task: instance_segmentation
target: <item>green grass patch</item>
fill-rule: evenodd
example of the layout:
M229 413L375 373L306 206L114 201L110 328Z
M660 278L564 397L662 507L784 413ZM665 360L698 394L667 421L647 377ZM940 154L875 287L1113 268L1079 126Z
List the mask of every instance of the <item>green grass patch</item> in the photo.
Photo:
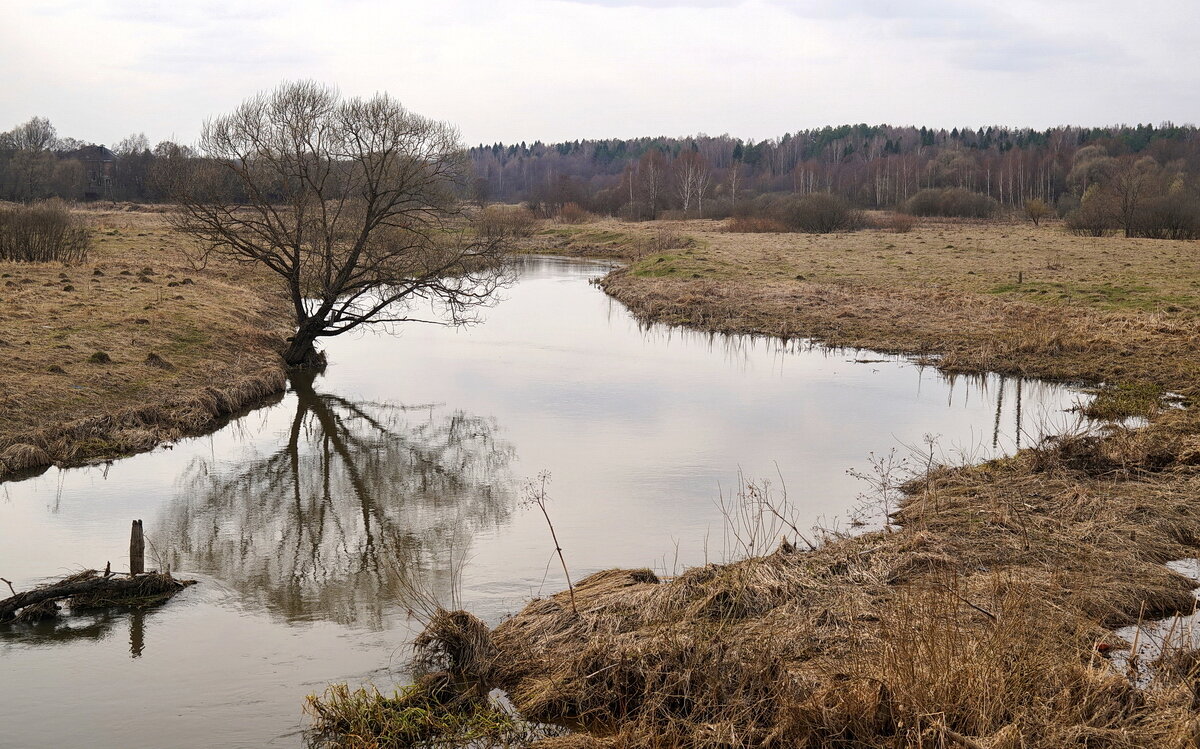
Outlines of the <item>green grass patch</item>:
M520 746L547 735L547 731L489 702L469 700L453 704L440 702L420 686L405 687L389 698L373 688L351 690L344 684L330 686L322 696L310 695L307 700L307 712L312 715L319 738L312 746L334 749L359 749L393 747L501 747Z
M190 352L197 348L210 344L211 336L207 333L193 326L185 326L171 333L168 349L174 353L182 355Z
M1151 418L1161 407L1164 390L1159 386L1143 383L1122 383L1117 385L1095 389L1093 401L1084 408L1083 412L1088 418L1107 421L1117 421L1132 417Z

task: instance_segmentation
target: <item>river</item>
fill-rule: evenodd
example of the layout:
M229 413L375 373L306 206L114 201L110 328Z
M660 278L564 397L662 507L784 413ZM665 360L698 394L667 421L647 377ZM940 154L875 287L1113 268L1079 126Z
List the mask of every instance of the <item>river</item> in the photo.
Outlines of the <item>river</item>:
M328 371L316 379L296 380L285 397L236 420L218 432L104 466L59 470L0 486L0 574L21 590L81 567L126 567L130 520L145 519L148 565L201 581L158 610L69 617L57 624L0 626L0 747L296 747L304 745L303 698L337 680L391 687L405 681L406 644L420 627L409 611L427 598L460 603L493 625L531 598L565 588L543 516L527 507L527 483L547 471L548 510L574 577L615 566L651 567L662 575L736 554L743 546L727 530L726 515L740 479L769 484L770 497L803 527L849 530L872 484L859 478L890 458L917 469L932 450L939 460L983 460L1076 423L1069 410L1084 396L1067 386L989 376L954 380L902 358L745 336L720 337L640 324L589 282L611 269L604 263L529 257L518 280L478 326L460 329L416 325L331 340Z

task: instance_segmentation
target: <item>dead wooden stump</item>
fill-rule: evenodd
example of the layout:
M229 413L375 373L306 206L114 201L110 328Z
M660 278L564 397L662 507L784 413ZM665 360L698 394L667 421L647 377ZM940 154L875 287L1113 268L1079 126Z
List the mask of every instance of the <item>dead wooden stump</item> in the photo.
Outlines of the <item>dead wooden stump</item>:
M66 600L72 608L100 608L120 606L143 607L163 602L196 582L189 580L177 580L168 573L145 572L144 555L145 543L142 520L132 521L130 544L130 573L128 577L114 576L109 564L103 573L87 570L71 575L61 580L18 594L9 582L11 596L0 601L0 624L16 620L34 622L56 617L60 608L56 602Z
M144 539L142 521L139 519L132 522L131 536L130 541L130 575L138 575L144 573Z

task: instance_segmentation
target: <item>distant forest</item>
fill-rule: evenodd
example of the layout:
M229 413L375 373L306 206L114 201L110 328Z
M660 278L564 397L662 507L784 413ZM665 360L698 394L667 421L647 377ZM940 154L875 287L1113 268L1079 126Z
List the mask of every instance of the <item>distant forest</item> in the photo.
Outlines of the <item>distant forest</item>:
M959 188L988 196L1003 206L1019 207L1034 198L1056 206L1065 195L1080 199L1091 182L1128 161L1149 157L1159 167L1193 180L1200 171L1200 130L1193 126L1146 125L1097 128L1063 127L1039 130L996 127L952 130L860 124L800 131L756 143L727 136L577 141L553 144L481 145L470 149L480 197L488 200L558 205L573 201L595 212L647 218L665 211L707 212L716 203L735 203L760 193L832 193L861 208L892 208L903 204L924 189Z
M1090 128L1066 126L1040 130L999 127L939 129L859 124L800 131L755 143L726 135L481 145L467 150L476 175L465 196L477 202L524 203L543 215L555 215L563 206L632 219L730 216L765 196L832 195L853 207L983 215L1040 201L1063 217L1089 210L1099 231L1122 227L1134 234L1135 213L1165 206L1189 214L1200 234L1200 128L1168 124ZM152 178L155 161L170 155L199 157L185 146L165 141L152 147L144 135L132 135L109 148L59 136L47 119L35 118L0 135L0 200L27 201L50 197L136 201L164 201ZM941 210L935 191L959 208Z

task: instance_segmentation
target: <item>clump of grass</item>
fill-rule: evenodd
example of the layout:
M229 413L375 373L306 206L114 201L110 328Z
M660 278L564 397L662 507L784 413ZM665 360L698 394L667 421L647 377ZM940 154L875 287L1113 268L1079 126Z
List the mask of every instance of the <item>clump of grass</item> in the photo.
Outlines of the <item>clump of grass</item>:
M696 243L694 239L668 228L662 228L647 234L638 236L633 245L638 254L644 255L678 249L685 249L694 247Z
M307 698L306 711L314 720L314 746L332 749L399 749L409 747L471 746L479 748L522 746L539 738L561 732L551 727L531 725L497 704L486 700L446 704L425 686L415 685L397 691L389 697L372 687L351 690L345 683L329 687L321 696L311 695Z
M35 445L19 443L9 446L0 453L0 467L4 467L13 472L19 472L47 465L51 462L49 455L41 448Z
M133 585L116 592L99 592L94 594L74 596L70 600L72 609L80 610L115 607L125 607L144 608L154 606L164 602L191 585L196 581L177 579L167 572L152 572L136 576L133 580ZM97 573L91 572L91 577L96 577Z
M154 352L150 352L145 359L145 364L154 367L170 371L175 369L175 366Z
M96 351L88 357L87 361L92 364L103 365L112 363L112 358L106 351Z
M1118 421L1132 417L1150 418L1160 410L1164 391L1162 387L1149 383L1123 383L1096 389L1094 399L1082 409L1082 413L1089 418L1106 421Z
M457 679L485 680L493 667L496 651L488 629L482 621L468 612L437 609L430 617L425 628L414 641L414 649L416 653L415 666L421 673L431 673L441 671L451 674Z

